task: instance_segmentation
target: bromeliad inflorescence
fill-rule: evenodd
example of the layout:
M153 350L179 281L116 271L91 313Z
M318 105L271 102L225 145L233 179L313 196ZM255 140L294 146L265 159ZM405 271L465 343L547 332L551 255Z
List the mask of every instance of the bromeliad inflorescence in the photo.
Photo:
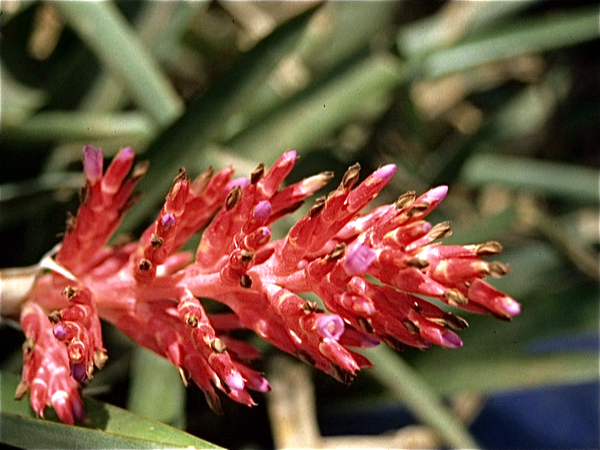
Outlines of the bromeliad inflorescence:
M496 242L462 246L435 243L450 232L448 221L434 226L423 219L444 199L448 189L443 185L418 196L408 191L394 203L359 214L392 178L396 166L384 165L358 184L360 166L350 166L337 189L318 200L282 240L271 240L271 223L298 208L303 201L333 178L327 171L285 187L280 187L296 161L295 151L285 152L268 171L262 164L247 178L232 180L233 170L228 167L214 174L212 167L192 182L180 170L157 218L137 242L107 246L124 213L135 203L134 185L146 172L147 164L133 165L134 155L131 148L122 149L104 173L102 150L87 145L83 150L83 163L87 182L77 216L68 216L65 237L52 259L50 272L40 275L20 308L21 325L25 335L23 376L15 397L20 398L30 391L32 408L42 417L46 405L52 406L65 423L83 419L83 406L78 389L107 359L101 336L100 319L109 321L140 344L169 359L179 370L185 383L191 379L203 390L212 409L220 409L218 389L237 402L254 405L248 390L263 392L270 390L267 380L247 363L261 356L252 345L229 336L232 329L250 329L274 345L346 383L369 361L350 347L370 347L382 341L395 349L407 345L424 349L432 345L459 348L463 343L455 331L467 327L467 321L422 299L425 295L466 310L509 319L521 311L518 303L483 280L486 275L499 276L508 272L504 264L480 260L480 256L500 253L502 247ZM206 296L227 306L231 312L207 315L200 299ZM192 235L204 230L195 255L179 249ZM309 292L318 295L328 311L298 295Z

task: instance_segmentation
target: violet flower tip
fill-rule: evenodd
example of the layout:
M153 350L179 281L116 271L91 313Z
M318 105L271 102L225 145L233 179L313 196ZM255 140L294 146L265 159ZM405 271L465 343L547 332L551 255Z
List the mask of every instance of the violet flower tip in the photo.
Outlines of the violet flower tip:
M335 314L329 315L323 315L317 319L316 324L316 328L320 335L324 338L330 338L336 341L338 341L345 329L345 325L341 317Z
M388 181L392 178L396 170L396 166L393 164L390 164L383 166L376 170L372 175L383 180L387 182Z
M244 380L242 376L239 372L234 372L226 377L225 381L226 383L231 389L240 391L244 389L245 388L245 384Z
M95 183L97 181L102 177L103 167L103 157L101 148L97 148L89 144L84 146L82 151L83 159L84 172L87 178L91 183Z

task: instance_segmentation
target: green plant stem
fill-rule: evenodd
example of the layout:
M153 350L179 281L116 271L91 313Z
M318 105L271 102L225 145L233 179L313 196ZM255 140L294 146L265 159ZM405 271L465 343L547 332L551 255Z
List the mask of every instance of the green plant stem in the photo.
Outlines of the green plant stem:
M435 392L420 376L414 369L392 350L383 346L370 350L367 356L375 366L373 374L391 393L399 399L403 400L412 413L424 423L432 427L442 440L454 448L463 448L476 449L478 445L466 428L442 403L441 399Z

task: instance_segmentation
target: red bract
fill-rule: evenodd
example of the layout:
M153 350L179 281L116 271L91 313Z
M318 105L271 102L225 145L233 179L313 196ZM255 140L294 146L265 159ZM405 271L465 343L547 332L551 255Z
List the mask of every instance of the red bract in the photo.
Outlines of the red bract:
M64 240L54 257L54 270L38 278L21 311L21 321L27 340L22 381L16 395L20 398L30 389L33 409L42 416L45 405L52 405L63 421L70 423L84 415L77 387L106 361L98 319L108 320L140 344L169 359L179 370L185 383L191 379L203 390L212 409L220 409L218 389L237 402L254 405L248 390L267 392L270 384L246 364L260 355L251 345L228 336L231 330L249 328L279 348L348 383L360 368L371 365L368 360L348 347L370 347L382 341L396 349L406 345L425 349L433 344L451 348L463 346L455 331L467 327L467 321L420 298L428 295L456 307L509 319L519 313L520 305L482 280L486 275L499 276L508 271L502 263L481 261L480 256L501 252L497 242L464 246L445 246L434 242L449 233L449 222L432 226L423 219L443 200L448 188L439 186L418 197L412 191L404 194L393 204L381 206L365 214L358 215L393 177L395 165L382 166L358 185L360 166L351 166L336 191L317 200L309 212L295 224L284 239L271 241L271 223L299 207L304 199L323 187L333 176L328 171L283 188L282 183L295 164L296 152L285 152L267 172L262 164L246 179L233 180L231 167L214 174L212 168L190 183L182 169L177 176L157 218L137 242L108 247L107 242L136 198L133 188L148 166L140 164L132 169L134 156L130 147L119 152L103 175L101 150L87 145L82 152L87 183L77 217L69 216ZM207 315L199 298L208 297L230 307L231 313ZM195 233L204 230L195 257L179 249ZM321 298L329 313L298 295L309 291Z

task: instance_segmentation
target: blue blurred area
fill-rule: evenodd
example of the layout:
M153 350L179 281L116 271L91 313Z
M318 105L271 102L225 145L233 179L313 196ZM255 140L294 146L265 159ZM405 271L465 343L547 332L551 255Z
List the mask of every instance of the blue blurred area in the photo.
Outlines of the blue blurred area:
M470 428L475 438L484 449L600 449L600 416L599 412L600 386L598 382L585 383L499 393L488 398L482 411ZM377 434L396 429L416 422L403 406L387 406L359 411L350 411L345 414L320 414L320 427L323 435L344 435Z
M600 448L599 428L600 416L598 408L600 392L599 382L597 382L504 393L489 397L483 410L471 427L471 431L483 447L491 449L595 449Z

